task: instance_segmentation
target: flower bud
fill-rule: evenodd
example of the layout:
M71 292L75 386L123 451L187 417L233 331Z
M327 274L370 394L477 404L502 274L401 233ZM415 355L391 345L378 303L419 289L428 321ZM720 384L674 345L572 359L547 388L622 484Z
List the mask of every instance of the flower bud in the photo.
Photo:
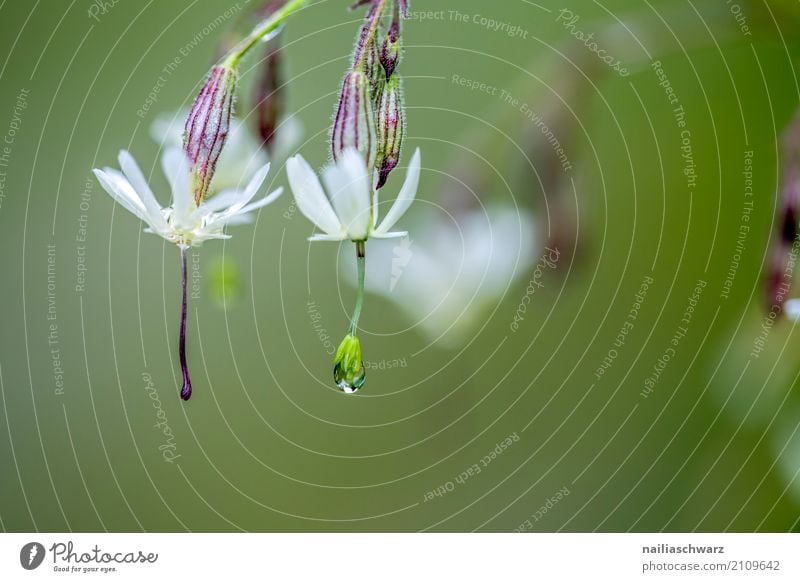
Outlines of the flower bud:
M279 38L274 38L267 43L266 53L261 64L261 68L255 89L256 119L258 134L264 147L269 151L274 140L277 126L283 111L284 96L282 74L281 47Z
M387 78L391 77L394 73L399 59L400 47L400 20L398 8L396 8L388 31L384 38L380 53L380 60Z
M384 186L391 171L396 167L399 162L402 144L405 132L405 123L402 94L400 78L396 75L392 75L387 82L383 92L378 112L377 128L378 134L378 153L375 167L378 171L378 189Z
M341 343L337 351L334 362L334 379L337 386L344 392L351 394L355 393L363 387L366 377L365 371L362 359L361 348L359 339L352 334L348 334Z
M206 82L195 101L185 124L184 141L184 148L189 160L192 174L195 203L199 205L205 197L214 174L216 165L228 135L233 107L238 75L235 68L222 64L213 67Z
M374 167L377 151L377 143L375 132L374 108L369 89L369 82L364 72L352 71L345 77L332 133L332 152L334 160L338 160L340 154L349 148L355 148L363 155L368 168Z
M766 308L770 313L782 307L792 284L791 269L795 259L796 247L800 233L798 226L798 209L800 205L800 167L797 162L800 145L800 112L798 112L783 133L782 142L782 171L780 198L778 214L774 223L776 231L772 236L769 252L769 260L765 281Z
M353 66L356 70L364 64L368 57L369 52L372 48L370 45L374 43L374 39L375 33L379 27L383 8L380 3L373 0L364 0L355 4L352 9L371 2L371 4L358 35L353 54Z
M381 55L376 42L371 42L366 57L364 67L364 71L369 81L370 91L373 101L374 107L378 106L386 79L382 64Z
M796 167L790 166L785 172L781 205L776 222L777 230L771 243L769 264L766 279L766 306L768 311L772 311L776 307L782 307L786 297L791 280L787 275L787 267L793 260L794 249L799 236L797 204L800 197L800 181Z

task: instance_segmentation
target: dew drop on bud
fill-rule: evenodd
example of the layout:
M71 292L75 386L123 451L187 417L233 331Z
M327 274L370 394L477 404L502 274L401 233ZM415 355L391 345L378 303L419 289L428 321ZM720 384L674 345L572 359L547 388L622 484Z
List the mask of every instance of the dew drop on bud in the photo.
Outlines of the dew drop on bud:
M360 390L363 386L365 384L366 374L364 365L362 364L359 372L354 375L349 373L338 363L334 368L334 380L337 387L346 394L354 394Z
M343 392L347 394L354 394L362 388L365 382L366 374L362 359L360 342L355 335L348 334L344 339L337 350L334 362L334 380L337 387Z

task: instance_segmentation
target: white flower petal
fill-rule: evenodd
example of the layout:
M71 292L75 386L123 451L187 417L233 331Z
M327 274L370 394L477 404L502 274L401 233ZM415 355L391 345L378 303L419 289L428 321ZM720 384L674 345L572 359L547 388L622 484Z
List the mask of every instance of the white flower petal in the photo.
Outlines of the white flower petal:
M201 204L194 213L194 218L200 218L219 212L224 215L231 216L241 212L243 207L254 197L265 180L271 165L267 163L256 172L244 190L227 190L219 193ZM259 207L267 204L279 196L280 192L278 194Z
M118 156L118 160L122 171L130 184L136 192L151 216L163 216L162 212L162 208L156 199L144 176L135 160L129 152L125 150L121 150Z
M248 222L252 219L246 215L273 202L283 193L283 189L279 188L265 197L244 207L240 207L236 209L229 209L224 212L214 216L205 224L204 228L209 229L218 229L228 225L232 225L237 223L237 219L244 217L246 218L239 223Z
M373 232L377 227L378 225L379 213L379 190L374 188L373 187L372 210L372 228Z
M246 193L241 190L226 190L212 196L201 204L199 208L195 211L195 216L206 216L212 213L224 211L241 200Z
M312 236L308 238L308 241L313 242L317 242L321 241L326 242L340 242L348 239L347 235L344 234L340 235L326 235L318 234Z
M196 246L207 240L227 240L231 238L231 235L228 235L221 231L214 231L210 232L201 229L197 231L194 238L193 237L192 246Z
M409 208L415 198L418 187L420 174L420 152L418 148L413 156L409 166L404 184L396 200L381 224L376 228L373 236L385 235L397 222Z
M256 194L263 184L270 170L270 163L267 163L260 168L253 176L245 189L241 204L243 206L249 202Z
M362 156L355 149L348 149L342 154L337 163L326 168L323 172L323 180L332 203L340 222L346 229L351 240L363 240L367 238L369 233L370 211L370 190L368 173Z
M171 187L173 206L173 217L176 224L183 228L190 228L191 222L191 214L196 210L191 190L191 181L189 163L185 153L181 148L171 147L166 149L161 159L162 169Z
M407 230L402 232L392 232L386 233L378 232L374 232L370 235L371 238L382 239L403 238L408 236Z
M281 187L255 202L250 203L241 209L238 213L245 214L260 209L270 204L279 198L283 193L283 188Z
M307 218L327 234L332 235L342 232L342 227L331 205L324 192L317 176L302 156L297 155L287 160L287 176L298 207Z
M122 174L110 168L106 168L103 170L95 169L93 171L104 190L121 205L127 210L135 215L139 218L149 223L149 217L146 209L138 196Z

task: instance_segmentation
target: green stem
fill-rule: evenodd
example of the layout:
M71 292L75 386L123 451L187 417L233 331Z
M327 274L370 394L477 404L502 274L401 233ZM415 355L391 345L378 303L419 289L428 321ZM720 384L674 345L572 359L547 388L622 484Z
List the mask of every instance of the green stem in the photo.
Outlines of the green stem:
M357 241L356 246L358 277L358 287L356 304L351 321L349 330L349 334L353 336L357 336L358 324L363 306L365 277L365 245L364 241Z
M228 54L224 59L224 64L234 68L243 56L264 37L275 30L282 25L285 20L292 14L304 6L307 0L291 0L259 25L245 38L236 45Z

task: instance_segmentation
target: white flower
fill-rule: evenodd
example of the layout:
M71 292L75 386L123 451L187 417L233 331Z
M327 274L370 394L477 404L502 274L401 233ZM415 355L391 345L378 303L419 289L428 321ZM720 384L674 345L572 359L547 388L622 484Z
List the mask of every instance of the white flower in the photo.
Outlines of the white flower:
M783 309L786 316L789 320L796 321L800 320L800 299L792 299L785 302Z
M460 346L473 337L476 329L485 322L513 284L534 265L540 247L536 240L534 223L531 217L518 209L498 204L489 204L486 208L457 213L446 220L440 218L421 222L414 230L418 233L409 244L381 245L369 249L370 260L367 266L366 286L370 292L383 296L405 311L411 322L430 339L444 346ZM354 268L347 269L348 280L354 286L358 283ZM351 253L346 253L346 261L352 261Z
M293 117L282 119L278 125L270 156L253 135L245 122L233 116L230 122L230 131L224 147L216 166L214 177L210 184L209 195L225 190L238 188L249 180L259 168L270 162L281 164L296 147L302 137L303 131L301 124ZM184 127L184 121L188 116L189 110L182 110L158 116L150 128L150 136L162 147L182 147Z
M161 159L163 171L171 187L173 204L163 209L159 204L139 167L131 155L125 150L121 151L118 158L122 172L112 168L94 169L95 174L103 188L121 205L148 224L147 232L157 234L167 240L184 248L199 245L206 240L231 238L224 233L225 226L246 223L250 218L249 213L269 204L281 195L282 187L256 202L251 202L263 183L269 170L269 164L262 166L254 175L244 190L225 190L197 206L194 200L188 161L182 149L172 146L166 150Z
M372 174L368 171L363 158L355 149L348 149L342 154L337 162L326 167L321 173L325 189L308 163L300 155L290 158L287 162L288 179L298 207L302 213L324 233L313 236L308 240L317 241L340 241L344 240L363 241L369 238L391 238L408 236L406 232L388 232L410 207L416 195L420 172L420 151L416 151L411 160L404 183L396 200L380 225L378 225L377 195L372 186Z

